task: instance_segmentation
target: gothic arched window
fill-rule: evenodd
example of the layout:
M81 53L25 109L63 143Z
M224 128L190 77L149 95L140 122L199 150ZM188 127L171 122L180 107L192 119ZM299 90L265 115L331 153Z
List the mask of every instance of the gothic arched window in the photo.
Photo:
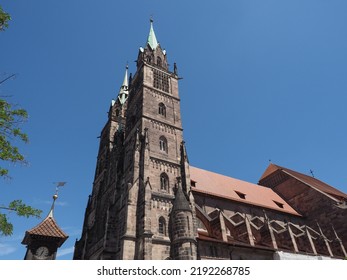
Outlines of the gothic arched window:
M164 217L160 217L158 223L158 230L159 234L166 235L166 222Z
M160 190L164 191L168 191L169 189L169 179L166 173L162 173L160 176Z
M157 66L162 67L162 61L160 57L158 55L157 60Z
M163 103L159 103L158 108L158 110L159 114L165 117L166 117L166 107Z
M162 135L159 139L159 143L160 151L166 152L166 153L168 152L168 148L167 139L163 136Z

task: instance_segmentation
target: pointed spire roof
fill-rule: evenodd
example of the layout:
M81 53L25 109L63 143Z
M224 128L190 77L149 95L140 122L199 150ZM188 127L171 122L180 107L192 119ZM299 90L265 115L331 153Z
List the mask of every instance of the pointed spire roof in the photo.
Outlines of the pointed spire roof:
M153 20L151 17L150 22L150 31L148 36L147 43L151 48L153 50L155 50L159 44L156 37L153 27Z
M124 78L123 82L122 87L126 87L127 89L128 85L128 65L126 65L125 75Z
M118 100L120 101L121 105L123 105L127 99L128 95L128 65L126 65L126 67L124 79L122 84L120 88L120 90L118 96Z
M60 247L65 241L68 237L65 233L58 225L55 220L53 215L55 202L58 197L56 193L53 197L53 202L50 210L47 216L43 221L33 228L27 231L26 230L25 236L22 242L22 244L29 244L32 237L37 236L58 239L59 241L58 246Z
M172 209L173 212L178 211L192 211L188 200L186 196L183 191L180 180L180 178L176 178L178 179L177 184L177 190L175 196Z

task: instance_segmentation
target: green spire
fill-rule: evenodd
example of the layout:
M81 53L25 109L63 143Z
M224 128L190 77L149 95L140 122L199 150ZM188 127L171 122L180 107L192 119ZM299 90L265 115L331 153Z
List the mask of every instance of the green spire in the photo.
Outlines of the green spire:
M158 42L155 35L153 27L153 19L150 19L150 31L148 36L147 43L152 48L150 49L155 50L157 48L158 44Z
M128 66L127 64L125 74L122 86L121 86L118 97L119 100L122 105L124 104L128 96Z

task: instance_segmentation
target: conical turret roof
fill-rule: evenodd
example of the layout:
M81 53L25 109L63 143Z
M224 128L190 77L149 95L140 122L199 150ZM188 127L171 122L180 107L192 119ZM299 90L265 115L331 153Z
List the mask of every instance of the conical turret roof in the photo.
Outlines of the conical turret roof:
M175 197L173 204L172 211L192 211L190 205L190 204L186 196L183 191L180 183L178 183L178 187L176 192Z

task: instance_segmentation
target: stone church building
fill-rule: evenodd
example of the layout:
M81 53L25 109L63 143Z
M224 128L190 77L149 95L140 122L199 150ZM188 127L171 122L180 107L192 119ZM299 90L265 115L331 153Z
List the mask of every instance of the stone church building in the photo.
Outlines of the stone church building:
M178 84L179 78L176 65L170 71L166 52L158 42L151 22L149 35L145 47L139 49L136 65L136 73L129 77L127 68L117 99L111 103L107 121L101 132L100 141L92 192L88 199L81 238L75 244L74 259L154 259L158 260L169 259L191 260L198 259L304 259L345 258L347 245L347 195L317 179L271 163L260 179L258 185L190 166L183 138Z

